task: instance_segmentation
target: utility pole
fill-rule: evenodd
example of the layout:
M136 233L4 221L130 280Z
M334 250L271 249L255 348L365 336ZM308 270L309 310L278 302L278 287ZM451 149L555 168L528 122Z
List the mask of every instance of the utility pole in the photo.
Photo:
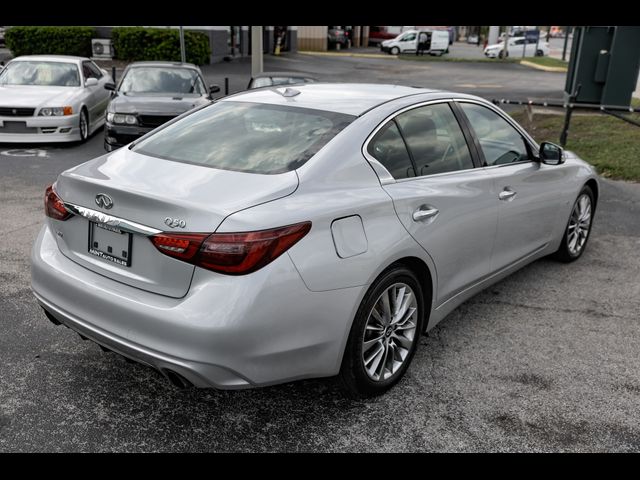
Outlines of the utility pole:
M508 53L509 31L510 27L506 25L505 30L505 36L503 50L503 59L507 59Z
M569 29L571 28L570 26L566 26L565 29L565 36L563 49L562 60L565 61L566 61L566 53L568 44L569 34Z
M186 63L186 53L185 49L184 32L183 26L179 26L180 38L181 59L181 63Z
M252 77L254 77L258 74L263 72L263 31L262 26L251 26L251 67Z
M489 45L493 45L498 43L499 35L499 31L500 27L498 26L490 26L489 29L488 39L487 44Z

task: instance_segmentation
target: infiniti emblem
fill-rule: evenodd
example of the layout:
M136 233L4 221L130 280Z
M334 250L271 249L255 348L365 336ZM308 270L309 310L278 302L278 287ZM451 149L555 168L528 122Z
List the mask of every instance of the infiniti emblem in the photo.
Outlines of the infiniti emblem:
M17 114L17 109L12 109L12 114L15 115Z
M103 193L99 193L95 198L95 203L100 207L106 209L111 209L113 205L113 200L107 195Z

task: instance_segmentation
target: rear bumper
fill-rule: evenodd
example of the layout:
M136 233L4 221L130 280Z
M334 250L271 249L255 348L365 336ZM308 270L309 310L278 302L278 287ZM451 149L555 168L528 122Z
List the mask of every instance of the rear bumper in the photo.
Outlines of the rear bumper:
M217 274L197 268L188 294L180 299L149 293L106 278L79 265L61 254L48 223L42 229L32 250L32 288L38 302L60 322L98 343L125 356L163 371L170 370L180 374L196 386L232 389L274 384L303 378L331 376L338 373L351 322L366 286L323 292L311 292L304 285L288 255L283 255L266 267L250 275L233 277Z
M0 117L0 143L30 143L67 142L80 140L79 121L78 113L73 115L54 117L8 117L4 116ZM17 132L13 129L6 128L6 122L17 122L24 125L24 130Z

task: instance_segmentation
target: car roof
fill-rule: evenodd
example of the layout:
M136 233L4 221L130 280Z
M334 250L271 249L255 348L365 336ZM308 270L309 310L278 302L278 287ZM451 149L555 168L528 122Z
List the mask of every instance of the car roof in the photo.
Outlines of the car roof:
M441 91L417 87L386 84L347 83L310 83L297 85L262 88L243 92L225 97L218 101L237 101L290 106L328 111L358 116L375 107L386 102L411 95L434 93L434 99L452 95ZM296 96L283 96L282 93L287 89L300 91Z
M199 69L195 64L189 63L176 62L164 61L139 61L129 64L128 68L142 67L146 66L161 67L169 68L172 67L177 67L190 68L198 70Z
M78 63L82 61L86 61L91 59L86 57L63 55L27 55L14 58L12 61L35 60L57 62Z
M301 72L294 72L272 71L269 72L262 72L257 74L252 77L255 78L261 78L277 76L282 77L308 78L316 78L309 74Z

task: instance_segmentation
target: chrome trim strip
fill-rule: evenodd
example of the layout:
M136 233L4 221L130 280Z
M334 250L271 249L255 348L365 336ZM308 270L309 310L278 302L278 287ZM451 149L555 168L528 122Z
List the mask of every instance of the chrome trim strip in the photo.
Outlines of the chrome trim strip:
M91 209L65 202L63 203L67 211L73 214L81 216L91 221L106 224L115 227L127 232L149 236L160 233L163 231L134 222L110 215Z

